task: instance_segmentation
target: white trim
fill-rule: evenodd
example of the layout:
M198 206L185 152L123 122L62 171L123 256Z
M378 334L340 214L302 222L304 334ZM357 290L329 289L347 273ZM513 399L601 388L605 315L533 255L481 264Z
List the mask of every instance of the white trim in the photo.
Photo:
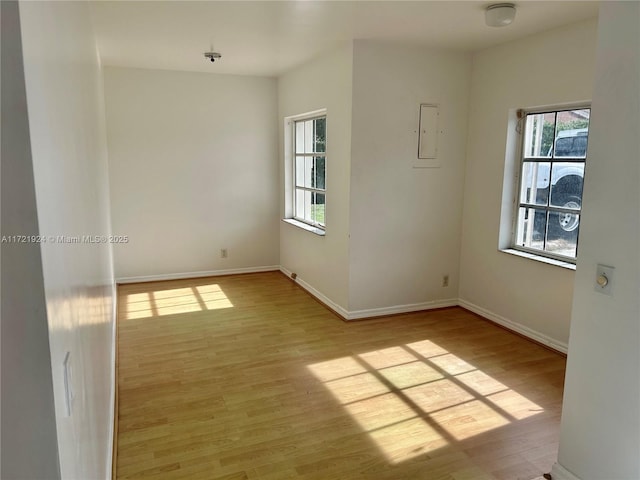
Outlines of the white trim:
M511 248L499 249L500 252L525 258L543 263L545 263L575 271L576 269L576 265L567 261L563 261L549 257L547 257L531 252L516 249L509 247Z
M120 284L169 280L195 278L214 276L218 276L248 273L255 273L273 271L277 271L281 268L277 265L273 265L271 266L266 266L239 268L231 269L193 272L189 272L169 274L142 276L128 277L121 277L116 279L116 283Z
M545 345L555 350L566 354L568 351L568 345L530 328L512 320L508 319L463 299L458 299L458 305L475 313L483 317L508 329L523 335Z
M298 276L294 281L299 285L305 290L315 297L322 303L346 319L349 313L346 309L330 300L328 297L300 278ZM291 278L292 272L285 268L280 265L279 269L283 274L290 278Z
M285 122L293 122L309 120L317 118L326 117L327 113L327 108L322 108L317 110L285 117Z
M113 464L114 446L115 424L116 420L115 415L116 389L116 362L117 338L116 334L117 324L117 290L115 281L111 284L112 292L112 327L111 369L111 390L109 424L110 425L107 457L106 474L106 480L111 480L113 477Z
M320 236L325 236L326 233L325 230L295 219L291 218L283 218L282 221L289 224Z
M575 475L558 463L557 462L553 465L551 473L554 480L582 480Z
M440 308L453 307L458 305L458 301L455 297L451 299L435 300L434 301L411 304L399 305L370 309L352 311L348 313L347 319L352 320L373 317L383 316L420 311Z
M397 314L402 313L406 313L439 308L457 306L458 302L456 298L413 304L399 305L372 309L349 311L343 307L335 303L308 283L298 276L294 281L328 307L336 312L346 320L352 320ZM288 277L291 277L291 271L281 266L280 271Z

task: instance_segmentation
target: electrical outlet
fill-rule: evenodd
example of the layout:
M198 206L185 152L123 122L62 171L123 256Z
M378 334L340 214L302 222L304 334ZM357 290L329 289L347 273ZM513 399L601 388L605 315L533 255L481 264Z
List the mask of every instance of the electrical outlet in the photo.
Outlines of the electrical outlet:
M228 256L228 250L225 248L224 248L220 250L220 257L223 258L227 258Z
M449 276L448 274L444 274L442 278L442 287L448 287L449 285Z

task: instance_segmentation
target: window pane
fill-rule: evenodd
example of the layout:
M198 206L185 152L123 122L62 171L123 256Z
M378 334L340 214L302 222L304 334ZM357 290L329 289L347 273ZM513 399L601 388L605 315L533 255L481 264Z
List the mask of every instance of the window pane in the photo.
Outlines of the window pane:
M312 196L312 192L306 191L304 193L304 220L311 222L312 220L311 214L312 210L311 205L312 207L312 201L311 203Z
M314 157L313 185L312 183L313 188L321 189L325 189L325 177L326 173L325 168L325 157Z
M554 156L559 157L571 157L586 158L590 113L590 109L580 109L578 110L562 111L557 113L557 124Z
M546 226L546 211L542 209L527 208L521 207L519 211L517 226L517 245L528 248L543 249L544 245L544 238Z
M315 133L314 152L323 153L325 152L325 140L326 136L325 132L326 128L326 118L315 119Z
M557 157L576 157L583 158L586 156L587 142L587 134L576 134L574 129L566 131L560 132L556 138L555 155Z
M529 114L527 116L525 128L525 140L524 157L550 157L553 146L553 142L555 130L555 112L551 113Z
M296 182L295 186L300 186L300 187L304 186L304 173L305 157L300 156L296 156L295 159L296 164L295 167L295 172Z
M325 194L317 193L313 193L312 213L311 217L313 221L324 226L325 222Z
M294 216L304 220L304 195L305 191L296 189L295 194L295 212Z
M548 239L553 239L558 237L567 238L568 233L574 232L577 237L579 227L580 213L577 211L576 213L551 211L549 215Z
M304 122L304 153L313 153L314 134L313 130L314 120L308 120Z
M549 223L545 250L552 253L569 257L575 257L577 252L577 241L579 230L579 214L573 214L562 212L557 212L551 211L549 214Z
M584 172L585 166L583 163L572 163L554 162L551 174L552 185L551 192L551 205L558 207L576 209L580 209L582 196Z
M314 157L308 156L304 156L304 186L308 188L312 187L312 175L313 171Z
M296 209L295 216L299 218L308 222L312 221L311 214L312 216L312 192L307 191L303 190L297 189L295 194L296 196Z
M549 185L551 169L551 162L523 162L521 193L521 202L540 205L548 205Z
M295 122L295 153L304 153L304 122Z

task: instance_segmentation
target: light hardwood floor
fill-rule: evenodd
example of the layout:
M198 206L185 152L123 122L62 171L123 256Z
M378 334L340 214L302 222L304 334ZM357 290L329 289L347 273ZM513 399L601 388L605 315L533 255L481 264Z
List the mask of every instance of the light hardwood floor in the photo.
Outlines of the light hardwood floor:
M324 479L418 479L439 480L530 479L550 470L556 458L565 358L504 330L459 307L348 323L337 318L280 272L265 273L119 286L119 335L117 478L188 479Z

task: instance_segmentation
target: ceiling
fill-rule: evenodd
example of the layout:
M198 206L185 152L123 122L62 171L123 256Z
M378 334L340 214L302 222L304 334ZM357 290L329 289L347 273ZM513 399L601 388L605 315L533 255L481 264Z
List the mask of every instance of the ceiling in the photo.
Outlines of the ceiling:
M515 2L518 9L514 23L508 27L491 28L484 25L484 9L492 1L324 1L310 0L288 1L96 1L91 4L99 51L104 65L248 75L276 76L322 53L353 39L375 39L464 51L474 51L536 33L598 16L598 1L547 1L531 0ZM222 54L222 59L212 64L202 54L212 48Z

